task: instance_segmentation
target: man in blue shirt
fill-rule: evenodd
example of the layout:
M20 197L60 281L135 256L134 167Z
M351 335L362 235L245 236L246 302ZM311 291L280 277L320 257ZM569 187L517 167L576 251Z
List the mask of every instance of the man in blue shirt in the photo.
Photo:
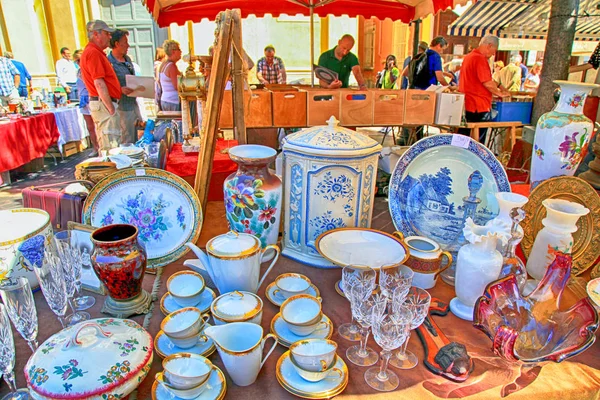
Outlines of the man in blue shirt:
M419 84L414 84L414 89L426 90L431 85L441 84L443 86L448 86L448 85L443 74L442 61L440 54L447 48L448 44L447 40L442 35L434 38L426 52L428 69L427 71L428 75L427 85L423 83ZM410 66L407 66L403 71L402 76L408 76ZM416 82L420 80L414 77L408 79L412 82Z
M17 69L20 75L20 81L18 89L19 95L21 97L28 97L28 86L31 86L31 76L23 63L15 60L13 54L10 52L5 52L4 57L8 58Z

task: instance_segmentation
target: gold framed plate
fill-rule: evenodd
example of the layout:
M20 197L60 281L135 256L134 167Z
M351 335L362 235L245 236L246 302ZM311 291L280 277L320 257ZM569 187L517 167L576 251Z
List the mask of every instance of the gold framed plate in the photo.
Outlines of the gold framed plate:
M529 257L537 233L543 228L542 221L547 214L541 202L546 199L561 199L571 201L582 205L591 210L588 214L580 218L577 223L578 230L573 235L574 241L572 251L573 263L571 275L579 275L591 267L600 255L600 198L591 185L579 178L563 176L549 179L539 184L531 193L527 204L523 208L527 215L521 224L524 231L524 237L521 243L521 247L525 256Z

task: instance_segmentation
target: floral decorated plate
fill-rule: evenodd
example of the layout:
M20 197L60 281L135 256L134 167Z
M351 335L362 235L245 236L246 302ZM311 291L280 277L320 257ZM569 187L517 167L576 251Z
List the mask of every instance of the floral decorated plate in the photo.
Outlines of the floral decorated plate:
M130 168L115 173L103 179L92 189L85 202L83 210L83 218L86 224L99 227L115 223L129 223L138 226L140 241L145 245L148 256L148 271L152 272L158 267L168 264L180 258L190 249L183 244L190 242L195 243L199 236L203 221L202 209L197 195L191 186L181 178L167 171L151 168Z
M197 397L193 400L222 400L225 396L227 387L225 377L222 371L217 367L215 365L209 376L206 389ZM181 399L168 391L165 387L155 380L152 389L152 400L179 400Z
M265 295L268 300L273 304L279 308L286 299L284 296L273 292L277 289L276 282L271 282L273 283L269 284L265 291ZM312 283L306 293L312 296L316 297L320 297L320 293L318 288Z
M500 163L486 147L466 136L447 134L441 134L421 139L409 148L400 158L392 174L389 189L389 210L395 227L406 236L423 236L436 241L444 249L454 241L461 232L461 222L466 211L475 208L475 223L482 225L497 215L499 208L494 193L511 191L506 172Z
M123 398L136 388L149 372L153 357L153 339L146 330L132 320L111 318L102 318L83 322L58 332L45 341L30 358L25 367L25 376L30 390L36 399L94 399Z
M213 340L209 338L207 342L200 341L194 346L190 348L184 349L174 345L161 329L155 337L154 342L156 354L162 358L165 358L173 354L184 352L194 353L206 357L210 356L216 349ZM212 326L208 322L205 326Z
M308 399L325 399L334 397L343 392L348 384L349 374L347 366L341 357L337 357L337 361L335 367L341 371L343 375L332 374L332 376L317 382L311 382L304 379L299 375L290 359L290 351L286 351L279 359L276 366L276 376L278 381L283 388L296 396Z
M167 292L162 296L160 303L160 307L163 314L167 315L180 309L185 307L179 306L175 301L169 292ZM212 302L216 297L216 295L212 289L205 287L201 295L200 302L193 306L199 309L203 313L209 310Z
M320 322L328 322L329 324L327 328L318 329L308 336L299 336L290 331L286 323L281 316L281 313L277 313L274 317L271 322L270 330L277 338L278 343L285 347L288 347L297 341L305 339L312 339L316 338L321 339L330 339L333 333L333 325L330 319L324 314Z

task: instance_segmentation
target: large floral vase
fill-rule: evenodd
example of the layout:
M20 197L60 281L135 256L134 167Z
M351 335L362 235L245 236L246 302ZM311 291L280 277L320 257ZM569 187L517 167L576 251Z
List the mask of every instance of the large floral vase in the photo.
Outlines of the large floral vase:
M573 176L583 157L587 151L587 147L593 131L593 122L583 114L584 103L587 96L592 89L599 87L599 85L562 81L554 81L561 87L561 97L553 110L542 115L537 122L531 166L531 181L534 186L549 178L562 175Z
M279 233L281 209L282 185L280 178L270 172L267 166L275 160L277 155L276 151L266 146L254 145L241 145L233 147L229 151L230 158L238 164L238 170L227 178L224 183L224 199L227 219L231 230L241 233L246 233L254 235L260 240L262 248L277 242Z

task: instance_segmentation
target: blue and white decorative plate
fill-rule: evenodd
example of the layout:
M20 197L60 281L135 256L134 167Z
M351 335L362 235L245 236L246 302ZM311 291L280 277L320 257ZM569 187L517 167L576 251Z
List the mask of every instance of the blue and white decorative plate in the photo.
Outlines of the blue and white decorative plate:
M389 210L395 227L406 236L424 236L438 242L442 248L446 248L460 233L465 209L475 205L475 222L482 225L497 215L499 210L494 193L511 191L507 175L501 164L485 146L465 136L448 134L441 134L421 139L407 150L399 160L392 174L389 189Z
M197 194L190 185L181 178L167 171L151 168L129 168L115 173L106 177L93 188L84 203L83 214L83 223L98 227L118 223L125 223L137 226L140 242L144 244L148 257L148 272L153 272L156 268L170 263L180 258L190 249L184 243L189 242L195 243L199 236L203 221L202 209Z

